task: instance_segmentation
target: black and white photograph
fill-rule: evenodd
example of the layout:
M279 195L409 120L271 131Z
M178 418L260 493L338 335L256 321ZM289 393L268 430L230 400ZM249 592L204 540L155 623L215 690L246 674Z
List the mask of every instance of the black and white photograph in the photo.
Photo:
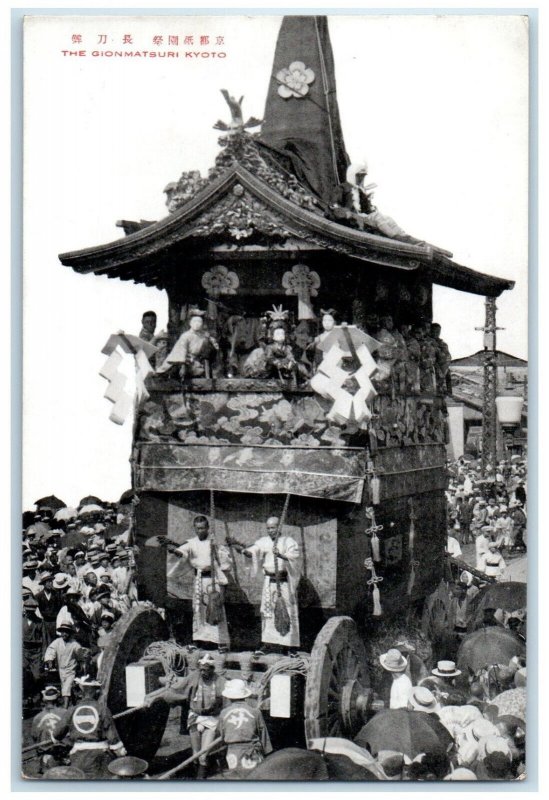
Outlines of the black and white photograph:
M469 15L453 13L258 13L31 14L23 20L23 395L21 588L13 618L22 616L21 775L28 787L62 779L83 792L98 781L178 782L190 790L205 782L364 782L438 782L528 782L527 585L528 517L529 15L496 11Z

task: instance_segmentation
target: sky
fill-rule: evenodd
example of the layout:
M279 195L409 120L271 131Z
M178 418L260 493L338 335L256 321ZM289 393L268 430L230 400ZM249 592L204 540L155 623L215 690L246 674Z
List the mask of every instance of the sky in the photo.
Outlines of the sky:
M23 505L27 509L40 497L53 492L72 505L89 492L113 501L129 486L130 422L118 427L108 420L111 404L102 397L107 383L97 374L105 359L100 350L111 333L121 329L138 334L143 310L156 310L160 328L166 327L167 303L164 293L131 283L78 274L60 264L57 254L112 241L124 234L115 224L118 219L159 219L167 215L162 189L186 170L199 168L204 176L219 152L213 122L230 116L219 89L244 97L244 115L262 117L280 17L256 16L148 18L50 17L30 19L25 36L24 235L24 402ZM329 16L340 111L347 150L352 160L367 158L370 181L378 184L374 202L411 234L452 251L457 263L516 281L516 288L498 299L498 348L527 358L528 190L528 90L527 27L518 16ZM454 358L482 348L483 298L437 287L433 309ZM153 45L153 36L187 35L223 37L223 44L194 49L227 53L225 58L182 59L185 48ZM90 53L120 49L123 35L133 36L132 50L180 50L180 59L115 59ZM73 49L86 51L86 56L62 55Z

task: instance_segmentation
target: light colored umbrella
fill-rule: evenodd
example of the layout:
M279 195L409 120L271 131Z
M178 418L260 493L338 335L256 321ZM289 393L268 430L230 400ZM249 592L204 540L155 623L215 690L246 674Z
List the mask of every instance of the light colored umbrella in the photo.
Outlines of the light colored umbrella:
M526 700L527 696L525 687L521 687L507 690L498 695L490 701L492 705L497 706L500 716L509 715L517 717L526 722Z
M105 510L98 505L94 504L90 504L82 507L79 512L80 516L83 516L89 514L99 513L103 513Z
M72 519L77 517L78 515L77 509L70 507L65 507L60 509L56 512L54 516L55 520L60 521L64 521Z
M26 535L33 535L33 534L39 538L49 534L51 531L50 526L42 522L37 522L28 527L26 531Z

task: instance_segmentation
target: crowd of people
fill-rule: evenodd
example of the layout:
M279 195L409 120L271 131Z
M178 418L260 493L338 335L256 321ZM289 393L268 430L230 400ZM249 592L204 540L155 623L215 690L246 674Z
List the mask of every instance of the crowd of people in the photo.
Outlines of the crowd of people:
M94 736L83 736L71 722L79 700L90 693L97 693L99 685L95 679L102 655L117 620L138 601L135 580L135 549L131 543L130 506L125 497L122 504L104 503L97 498L84 498L78 508L70 509L53 497L38 502L36 512L25 512L23 522L22 590L23 602L23 716L38 713L33 721L32 734L36 743L70 727L72 738L71 766L89 756L89 748L82 746L82 740L93 741ZM118 755L124 750L106 709L101 709L94 732L102 737L108 731L109 750ZM61 747L50 743L37 750L44 756L43 766L58 766Z
M442 660L430 671L414 652L398 643L379 657L382 667L390 676L385 698L388 709L402 709L428 715L430 727L434 730L439 743L412 757L397 748L403 735L395 729L393 750L371 748L376 735L370 731L375 718L361 730L354 742L371 750L391 780L512 780L525 778L525 707L526 661L524 656L513 656L507 664L498 666L498 690L513 695L514 708L507 707L481 686L482 676L458 669L454 661ZM407 723L418 736L423 724L417 717ZM486 624L498 625L493 618Z
M465 545L475 544L475 563L471 565L487 576L500 581L504 576L506 564L505 557L512 554L525 553L527 548L527 479L525 459L517 454L499 462L496 469L488 469L484 478L480 466L461 457L451 468L453 474L447 491L448 507L448 553L459 558Z

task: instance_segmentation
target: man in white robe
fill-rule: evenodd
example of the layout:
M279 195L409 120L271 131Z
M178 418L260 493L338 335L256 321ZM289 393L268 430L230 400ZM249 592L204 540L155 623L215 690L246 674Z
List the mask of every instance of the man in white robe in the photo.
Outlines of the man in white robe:
M266 522L267 534L242 551L245 556L253 558L253 574L257 574L258 568L262 567L264 578L260 611L262 622L262 630L261 639L263 643L280 645L290 648L300 647L300 637L297 598L297 589L300 573L300 554L298 545L294 539L287 535L280 535L277 541L275 553L275 542L279 526L279 519L271 516ZM287 634L283 635L275 628L274 611L278 593L275 572L275 557L278 553L277 566L281 595L286 605L290 620L290 628Z
M201 515L194 518L194 528L197 535L177 547L168 544L169 551L183 561L187 561L195 572L195 577L193 593L193 642L213 642L223 649L229 648L229 635L224 604L222 608L221 621L216 625L209 624L206 619L206 614L209 596L213 589L220 593L223 601L223 590L228 581L225 573L230 570L231 566L228 549L222 545L216 545L217 559L212 559L212 541L209 534L209 526L208 519Z

